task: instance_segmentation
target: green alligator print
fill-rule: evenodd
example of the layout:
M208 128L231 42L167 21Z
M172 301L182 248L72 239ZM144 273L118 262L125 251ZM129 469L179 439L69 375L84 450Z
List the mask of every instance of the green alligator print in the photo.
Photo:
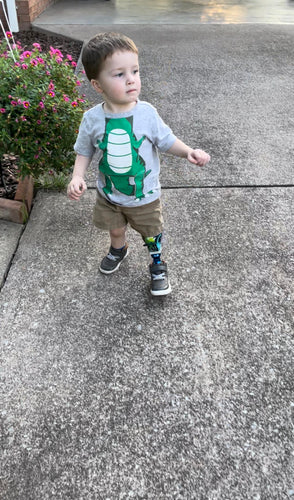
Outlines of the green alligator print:
M137 200L144 198L143 190L145 177L149 174L151 170L146 171L144 159L139 155L139 148L146 137L144 136L138 141L133 132L133 117L127 118L106 118L106 122L105 133L102 141L97 145L104 152L99 164L99 169L105 176L105 186L103 190L106 195L112 193L112 185L120 192L128 196L135 196ZM132 177L134 185L129 182Z

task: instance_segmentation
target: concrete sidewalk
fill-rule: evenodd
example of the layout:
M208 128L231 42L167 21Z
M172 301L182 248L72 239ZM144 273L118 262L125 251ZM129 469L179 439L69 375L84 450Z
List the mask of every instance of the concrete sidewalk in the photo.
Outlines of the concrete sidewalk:
M65 25L73 25L75 30L77 25L84 25L86 32L90 25L95 26L111 24L112 25L139 25L159 24L164 26L170 24L175 25L186 24L190 25L201 24L213 24L254 23L289 24L294 23L294 8L292 0L257 0L253 2L249 0L224 0L220 2L216 0L205 1L193 0L186 1L176 0L161 0L157 1L151 0L75 0L74 5L71 0L58 0L35 20L37 26L50 25L52 30L61 29Z
M293 437L293 324L294 232L293 115L294 27L285 25L201 26L126 26L115 27L132 37L140 49L143 90L141 97L153 103L178 136L188 143L205 149L213 155L211 165L203 169L193 169L184 162L164 155L162 170L163 199L166 227L164 256L169 264L173 294L164 298L152 298L149 292L148 258L137 233L129 231L130 255L115 276L102 276L97 267L108 246L108 236L91 225L91 214L95 196L95 161L88 174L88 191L80 203L70 203L63 194L39 192L1 294L2 384L0 409L2 418L1 500L109 499L188 500L282 499L294 496ZM63 33L83 39L114 26L81 26L63 26ZM97 98L85 83L86 94L95 103Z

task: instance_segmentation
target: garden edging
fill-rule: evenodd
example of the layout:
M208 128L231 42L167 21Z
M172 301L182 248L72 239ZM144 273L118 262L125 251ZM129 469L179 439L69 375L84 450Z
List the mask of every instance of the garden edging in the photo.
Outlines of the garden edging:
M28 176L19 181L16 193L13 200L4 198L0 198L0 219L4 219L16 223L23 224L27 221L31 208L33 199L34 191L34 182L32 177Z

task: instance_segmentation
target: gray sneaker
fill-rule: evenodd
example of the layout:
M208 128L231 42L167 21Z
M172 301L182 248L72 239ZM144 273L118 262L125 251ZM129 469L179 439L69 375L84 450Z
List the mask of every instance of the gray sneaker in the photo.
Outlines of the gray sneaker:
M159 264L150 264L151 282L151 294L155 296L167 295L171 292L171 288L168 280L167 265L164 261Z
M121 250L115 249L111 246L109 250L109 253L105 256L101 262L100 268L99 269L102 273L106 274L110 274L116 271L119 267L121 263L126 257L128 254L128 244L126 243L125 247Z

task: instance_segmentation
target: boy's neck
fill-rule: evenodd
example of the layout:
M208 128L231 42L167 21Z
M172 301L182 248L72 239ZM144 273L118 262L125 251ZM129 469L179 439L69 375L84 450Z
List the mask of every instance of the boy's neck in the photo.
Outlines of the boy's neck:
M104 111L109 113L116 114L123 113L129 111L134 108L137 104L138 101L133 102L131 103L119 105L120 104L114 104L110 102L104 101L103 106Z

